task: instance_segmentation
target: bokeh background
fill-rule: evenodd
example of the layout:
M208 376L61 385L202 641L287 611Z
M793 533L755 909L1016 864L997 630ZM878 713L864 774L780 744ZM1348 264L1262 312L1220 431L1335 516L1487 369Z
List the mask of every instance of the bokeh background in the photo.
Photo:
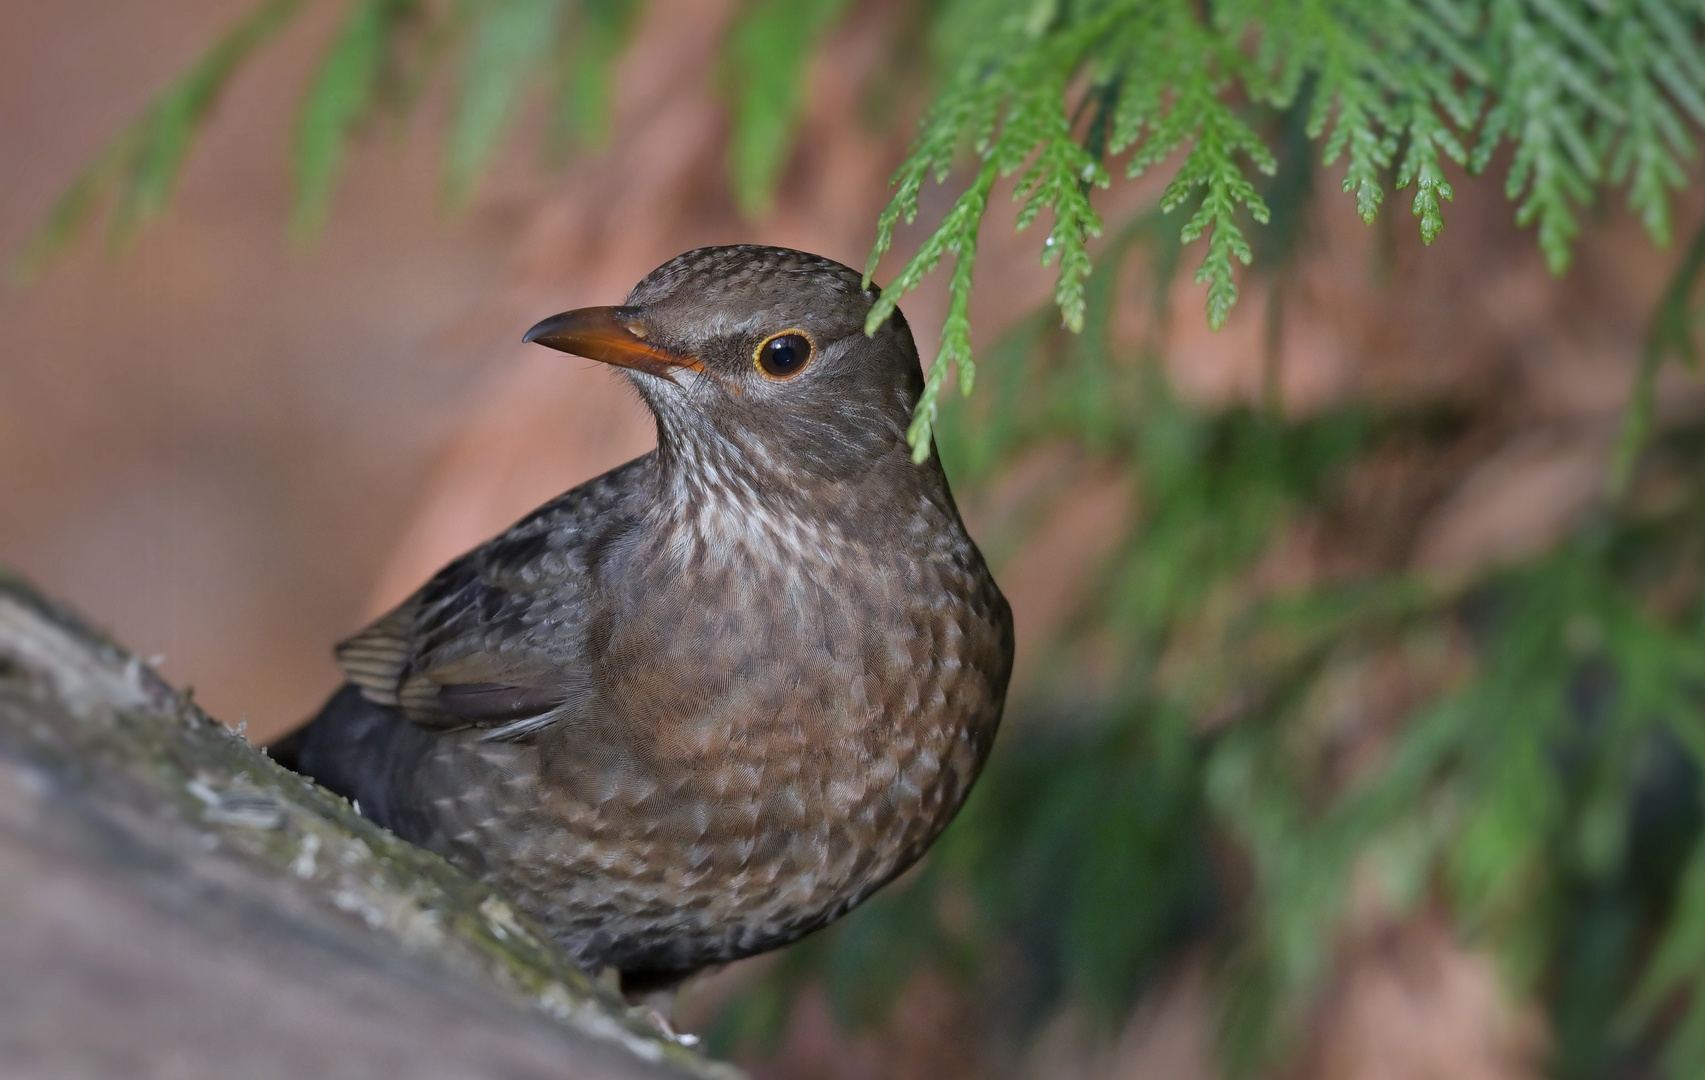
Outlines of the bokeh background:
M1700 551L1693 433L1705 422L1705 384L1678 364L1659 370L1656 454L1621 501L1608 495L1610 465L1652 317L1681 252L1657 249L1617 204L1594 211L1570 272L1554 277L1494 180L1461 181L1442 238L1425 249L1401 210L1364 225L1334 172L1285 161L1279 240L1263 240L1228 325L1210 332L1190 273L1164 274L1171 250L1153 211L1165 174L1096 194L1107 230L1085 337L1060 335L1034 232L1020 233L998 188L980 250L971 321L982 368L977 396L944 412L941 446L972 526L994 559L1019 623L1019 670L995 772L931 864L820 942L715 975L688 990L681 1015L764 1077L1208 1077L1239 1069L1262 1075L1393 1080L1656 1075L1690 1001L1688 964L1638 1012L1626 1001L1686 898L1683 869L1698 830L1698 770L1677 747L1698 720L1698 610ZM205 127L165 216L118 253L84 236L31 284L0 291L0 560L89 614L258 743L302 721L338 682L329 647L462 551L554 494L648 448L652 430L638 402L601 366L518 344L532 321L568 307L617 302L648 269L691 246L737 241L791 245L861 265L930 84L905 46L919 16L900 0L847 5L807 64L803 116L770 204L744 208L724 169L730 126L720 48L738 8L719 0L657 0L642 12L614 68L607 138L543 162L544 109L527 111L466 200L443 197L444 91L362 132L317 236L291 239L290 133L308 73L336 27L339 5L313 5L240 72ZM144 103L231 23L233 6L211 0L0 2L0 252L19 252L72 178ZM1591 732L1541 725L1535 753L1493 744L1542 698ZM947 302L934 278L903 303L928 363ZM1380 784L1420 753L1409 733L1437 729L1427 784ZM895 254L915 249L952 198L933 186ZM1705 212L1696 163L1677 204L1683 246ZM1569 753L1620 763L1615 780L1574 780ZM1668 689L1605 720L1641 671ZM1557 662L1499 659L1522 633ZM1524 788L1500 781L1525 768L1568 775Z

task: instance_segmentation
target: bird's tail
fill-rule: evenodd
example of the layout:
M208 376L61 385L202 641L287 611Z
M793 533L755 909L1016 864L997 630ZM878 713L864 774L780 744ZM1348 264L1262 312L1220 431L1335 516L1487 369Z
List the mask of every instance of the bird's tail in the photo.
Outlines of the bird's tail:
M412 798L412 782L421 757L429 745L432 736L387 707L368 701L354 684L345 684L330 698L315 717L304 726L270 744L268 750L275 761L357 804L363 815L408 839L418 840L425 827Z
M300 758L310 722L265 745L266 753L276 762L285 768L301 774Z

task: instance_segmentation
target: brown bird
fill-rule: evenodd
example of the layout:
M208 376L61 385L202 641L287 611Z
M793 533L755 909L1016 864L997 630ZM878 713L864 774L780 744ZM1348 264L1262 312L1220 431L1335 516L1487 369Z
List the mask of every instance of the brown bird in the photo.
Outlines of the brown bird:
M789 249L741 246L692 250L645 276L622 306L572 310L533 326L526 340L623 368L656 419L658 449L567 492L446 567L399 607L337 648L348 681L310 724L278 749L287 763L358 803L363 814L504 891L590 971L613 965L630 995L668 987L696 970L787 944L844 914L916 860L956 813L991 750L1014 652L1010 609L963 525L937 459L913 463L905 432L924 385L912 335L898 312L869 337L862 327L878 293L845 265Z

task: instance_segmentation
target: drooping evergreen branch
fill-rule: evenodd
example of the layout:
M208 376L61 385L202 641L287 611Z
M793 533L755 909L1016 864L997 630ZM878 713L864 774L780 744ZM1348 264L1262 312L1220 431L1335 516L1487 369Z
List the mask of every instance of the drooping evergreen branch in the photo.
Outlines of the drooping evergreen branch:
M925 176L942 180L960 147L1010 170L1027 161L1017 195L1024 201L1021 224L1048 208L1057 216L1042 258L1060 262L1057 298L1064 323L1075 329L1081 321L1081 282L1092 261L1083 246L1098 224L1083 197L1085 179L1103 185L1102 155L1086 153L1100 134L1076 124L1072 88L1085 83L1113 99L1114 126L1105 154L1130 154L1127 176L1173 160L1177 171L1161 205L1176 210L1199 187L1202 201L1181 226L1184 242L1207 238L1196 280L1207 287L1207 319L1218 327L1235 302L1234 263L1251 259L1242 216L1262 223L1266 214L1249 173L1272 167L1266 132L1306 85L1313 93L1308 128L1328 165L1343 161L1344 185L1366 221L1377 215L1388 185L1415 188L1411 209L1428 244L1439 235L1454 188L1444 175L1446 159L1476 174L1504 147L1511 156L1505 186L1521 224L1536 226L1539 244L1554 272L1567 268L1581 210L1609 185L1621 186L1655 243L1669 241L1673 194L1685 186L1705 116L1705 12L1675 0L1229 0L1206 7L1186 0L1085 0L1050 3L949 0L943 23L984 27L981 39L945 56L947 74L896 181L893 201L880 220L871 266L888 250L896 223L913 219ZM890 304L915 285L928 254L970 227L956 207L890 288ZM943 337L942 356L957 364L969 351L964 339ZM927 440L933 396L914 435ZM969 278L949 283L954 303ZM1086 151L1062 151L1062 140Z

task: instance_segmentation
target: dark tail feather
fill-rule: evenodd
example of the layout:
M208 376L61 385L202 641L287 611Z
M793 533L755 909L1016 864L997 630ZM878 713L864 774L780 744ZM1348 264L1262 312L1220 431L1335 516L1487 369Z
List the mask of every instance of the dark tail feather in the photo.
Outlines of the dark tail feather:
M285 768L299 773L303 771L300 764L300 756L305 740L308 725L304 725L266 745L265 750L272 759Z
M412 799L412 784L420 759L433 737L388 708L367 700L353 684L346 684L333 695L311 722L268 746L273 759L359 805L360 813L410 841L421 841L426 826Z

